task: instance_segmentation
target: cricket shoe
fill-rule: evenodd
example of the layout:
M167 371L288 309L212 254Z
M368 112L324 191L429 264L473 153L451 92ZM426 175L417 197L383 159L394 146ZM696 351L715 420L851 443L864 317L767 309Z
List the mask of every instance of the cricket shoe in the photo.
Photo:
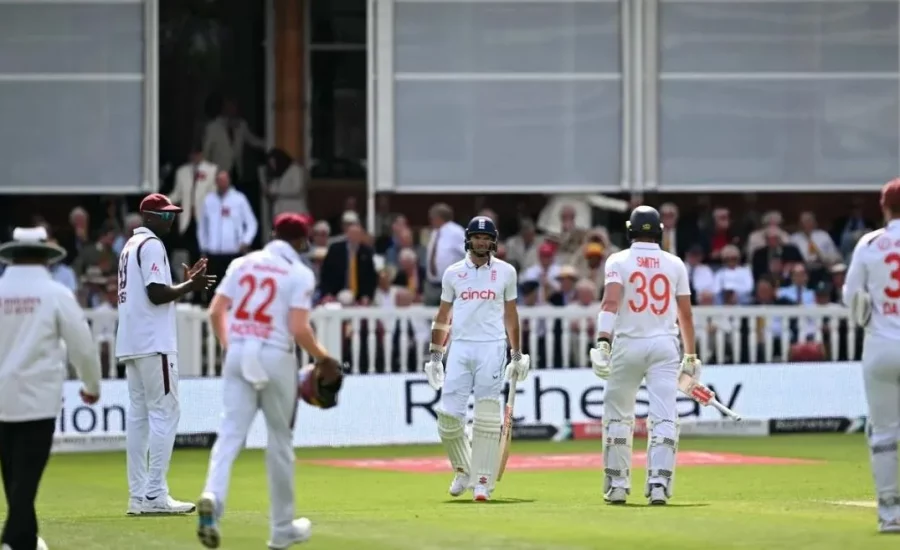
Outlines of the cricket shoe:
M620 505L625 504L629 493L628 489L620 487L611 487L604 496L604 500L609 504L614 505Z
M474 492L473 501L484 502L491 500L491 492L487 485L479 484L474 487L473 494Z
M215 496L210 493L203 493L197 503L198 522L197 535L201 543L207 548L215 549L219 547L221 542L221 535L219 530L218 521L217 503Z
M267 543L269 550L284 550L295 544L307 542L311 536L311 522L306 518L300 518L292 521L292 532L285 537L278 537L278 540L272 540Z
M49 550L49 548L45 541L40 537L38 537L37 540L36 546L36 550ZM7 548L9 547L5 547L3 548Z
M449 494L454 497L457 497L461 495L468 489L470 476L466 473L458 472L455 476L449 488Z
M650 492L648 497L650 505L666 505L668 498L664 486L660 484L653 484L650 488Z
M126 515L131 516L137 516L142 514L144 501L142 497L130 497L128 505Z
M894 518L896 519L886 520L883 519L879 520L879 532L883 533L894 534L900 534L900 519Z
M142 515L150 515L154 514L163 515L173 515L188 514L193 512L197 508L193 503L178 501L167 495L164 497L160 496L153 498L145 497L142 508Z

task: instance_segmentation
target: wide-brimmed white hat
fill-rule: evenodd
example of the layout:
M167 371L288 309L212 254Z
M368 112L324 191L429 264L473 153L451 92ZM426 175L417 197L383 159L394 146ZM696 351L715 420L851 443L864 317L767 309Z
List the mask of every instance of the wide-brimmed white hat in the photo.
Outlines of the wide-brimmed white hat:
M12 241L0 245L0 262L11 263L18 257L24 255L45 256L48 265L58 262L67 256L66 250L57 244L49 242L46 228L40 227L15 228Z

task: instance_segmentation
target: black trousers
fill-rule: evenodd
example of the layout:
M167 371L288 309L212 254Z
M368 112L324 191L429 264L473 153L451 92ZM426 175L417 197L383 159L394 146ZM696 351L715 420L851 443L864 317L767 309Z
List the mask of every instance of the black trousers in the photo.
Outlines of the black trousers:
M0 542L9 546L14 550L30 550L36 548L38 532L35 502L40 482L49 458L55 429L55 418L21 422L0 422L0 468L8 509L8 513L0 538Z

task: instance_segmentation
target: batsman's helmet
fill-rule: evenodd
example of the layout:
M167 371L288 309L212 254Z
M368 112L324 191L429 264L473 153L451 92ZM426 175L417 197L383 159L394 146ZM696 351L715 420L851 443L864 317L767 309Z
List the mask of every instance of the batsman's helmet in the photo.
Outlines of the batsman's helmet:
M626 225L629 240L633 240L639 238L650 238L656 241L661 240L663 228L659 212L654 208L647 206L639 206L633 210Z
M476 216L470 220L465 231L465 248L467 251L471 249L471 244L470 240L472 235L488 235L491 239L492 243L491 250L492 252L496 251L499 234L493 221L488 216Z

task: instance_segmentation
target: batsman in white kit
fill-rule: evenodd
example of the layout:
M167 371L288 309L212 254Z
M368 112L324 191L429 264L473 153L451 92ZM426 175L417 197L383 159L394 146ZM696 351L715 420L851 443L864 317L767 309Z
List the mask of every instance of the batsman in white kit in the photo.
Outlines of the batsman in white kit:
M644 378L649 396L646 497L651 505L664 505L672 495L679 431L676 403L679 386L688 391L699 382L701 364L696 355L688 274L681 259L659 248L662 230L659 213L651 207L641 206L632 211L627 227L631 248L610 255L606 263L605 288L597 321L598 341L590 356L595 375L606 380L602 420L604 436L603 456L605 500L611 504L624 504L630 493L636 394ZM682 359L678 338L680 325L684 351Z
M170 496L166 479L172 456L180 416L175 301L191 292L200 292L208 288L215 278L206 274L205 260L201 260L190 269L184 266L185 282L174 286L165 248L160 238L169 232L177 214L182 210L162 194L150 194L141 201L140 208L143 226L137 228L123 247L118 263L118 323L116 339L116 358L125 364L129 398L126 427L127 469L130 499L127 510L127 515L164 514L180 514L194 512L194 504L175 500Z
M436 390L443 388L438 413L438 431L455 474L448 492L456 498L472 487L475 502L490 500L499 466L502 413L500 398L504 379L524 381L529 373L530 357L521 353L519 320L517 309L517 274L514 266L494 257L499 236L492 219L480 215L470 221L465 232L467 257L447 268L443 275L441 301L432 326L431 355L424 368L429 384ZM474 391L474 414L471 443L465 432L468 401ZM447 360L446 379L442 362L449 331L451 344ZM508 337L511 361L504 370Z
M210 305L210 321L219 342L226 351L223 369L223 413L217 439L211 452L206 484L197 506L199 519L197 534L202 544L209 548L217 548L221 541L219 523L225 508L233 463L242 449L258 409L264 414L267 433L266 462L270 500L270 550L283 549L310 539L312 522L305 518L295 519L293 431L297 408L298 388L298 363L294 348L298 343L320 364L339 365L317 340L309 321L316 281L313 272L301 261L301 253L307 250L311 221L306 215L284 213L275 218L273 239L263 249L234 260L229 267ZM334 407L340 384L339 378L335 385L321 388L318 398L308 400L321 408Z
M887 226L862 237L855 246L843 289L843 299L856 323L865 328L862 358L862 368L868 411L866 431L869 447L871 465L876 492L879 530L885 533L900 533L900 489L898 485L898 440L900 436L900 356L897 352L897 343L900 338L900 178L885 184L881 193L881 205Z

